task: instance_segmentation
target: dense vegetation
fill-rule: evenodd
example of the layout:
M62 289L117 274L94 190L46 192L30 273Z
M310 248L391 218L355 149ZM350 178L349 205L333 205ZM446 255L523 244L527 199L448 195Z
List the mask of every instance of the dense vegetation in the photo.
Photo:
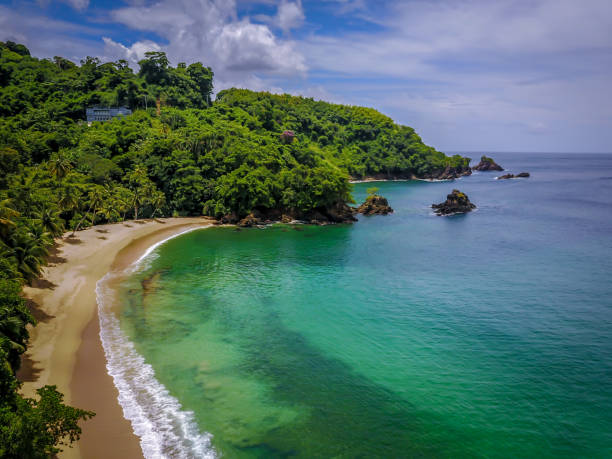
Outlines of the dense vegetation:
M78 65L58 56L52 59L35 59L23 45L0 41L0 426L0 457L35 457L53 454L62 441L78 438L77 421L93 414L63 405L61 395L52 386L40 390L38 401L19 397L15 375L28 339L26 325L35 323L20 295L21 285L38 277L55 237L98 223L121 221L128 218L203 214L235 220L255 211L277 211L297 217L351 201L349 177L373 176L434 177L448 167L464 171L470 160L457 156L450 158L423 143L414 131L371 109L330 104L305 98L232 89L220 92L212 103L213 71L199 63L170 65L163 52L148 53L135 74L126 61L103 63L90 56ZM84 121L86 107L123 105L134 110L131 116L89 126Z

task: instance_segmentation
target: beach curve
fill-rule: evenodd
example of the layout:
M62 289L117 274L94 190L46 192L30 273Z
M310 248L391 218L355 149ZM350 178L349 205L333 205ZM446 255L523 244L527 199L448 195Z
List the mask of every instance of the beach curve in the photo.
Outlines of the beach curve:
M141 259L160 243L183 232L211 226L213 222L203 217L134 221L96 226L79 232L74 238L66 237L57 240L58 249L43 272L42 279L23 289L39 324L30 330L30 342L19 377L24 383L21 391L26 396L34 396L36 389L47 384L55 384L64 395L66 403L96 412L97 416L84 424L81 440L72 448L66 448L60 458L93 457L143 457L138 439L118 402L118 392L106 368L106 360L99 333L100 329L96 293L97 282L111 271L122 270Z

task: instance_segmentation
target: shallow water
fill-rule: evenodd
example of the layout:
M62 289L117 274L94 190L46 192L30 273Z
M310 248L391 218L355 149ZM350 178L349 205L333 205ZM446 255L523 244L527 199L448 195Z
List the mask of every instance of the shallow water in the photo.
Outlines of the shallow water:
M612 455L612 155L499 154L494 157L511 172L531 171L531 179L494 181L495 173L478 173L454 182L389 182L376 184L396 212L388 217L362 217L357 224L322 227L278 225L264 229L217 228L191 232L161 245L118 289L121 331L132 341L131 355L118 353L113 365L125 378L124 392L143 429L156 445L148 455L201 456L203 450L229 457L600 457ZM442 201L454 187L466 192L479 209L467 216L435 217L428 205ZM368 184L355 184L355 201L363 201ZM122 337L107 335L114 344Z

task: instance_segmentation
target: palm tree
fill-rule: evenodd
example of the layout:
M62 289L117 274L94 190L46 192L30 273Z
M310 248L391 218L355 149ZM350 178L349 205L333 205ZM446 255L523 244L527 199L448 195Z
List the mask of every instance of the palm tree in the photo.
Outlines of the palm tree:
M133 171L128 175L127 180L129 183L132 190L132 205L134 209L134 220L138 220L138 211L141 206L148 201L148 196L150 196L153 190L152 184L147 175L146 168L141 165L137 165Z
M0 348L6 352L8 361L13 371L15 371L19 368L20 360L20 356L25 350L26 342L29 336L26 326L29 323L34 324L34 319L22 308L16 308L11 305L3 305L0 306Z
M0 270L2 273L2 277L6 279L19 281L20 283L23 281L23 277L16 267L14 258L14 254L13 249L5 244L4 242L0 241Z
M49 165L51 174L55 176L57 180L61 183L62 180L68 173L72 168L72 164L70 160L66 157L62 151L61 151L51 160Z
M40 222L34 221L34 223L30 229L29 233L36 242L40 245L46 248L53 245L53 235L45 229L45 228Z
M163 192L156 192L152 199L151 198L151 202L155 209L154 210L150 218L154 218L155 214L161 209L161 207L165 205L166 201L165 196Z
M42 233L36 236L31 233L23 231L13 232L10 242L14 258L16 262L18 271L22 274L25 279L29 281L40 275L42 265L44 259L48 254L47 245Z
M15 202L17 203L22 214L26 216L29 214L32 204L35 200L34 197L36 190L35 180L36 180L39 171L35 168L33 168L21 175L20 175L16 181L11 185L11 192Z
M33 214L34 221L53 237L57 237L63 234L64 228L64 224L59 215L60 211L56 209L45 206Z
M18 211L14 210L11 206L12 202L10 199L5 199L0 202L0 237L5 241L11 230L15 228L16 224L13 220L20 215Z
M103 202L101 209L99 210L99 214L103 216L107 222L117 222L120 216L118 209L118 204L116 199L108 199Z
M74 216L74 212L78 209L81 202L80 198L81 196L80 192L76 186L67 186L61 188L59 194L58 205L62 212L69 212L71 217Z
M95 219L98 209L102 203L104 198L104 195L101 187L97 186L90 191L88 196L90 205L88 210L82 217L76 226L71 235L74 236L89 213L93 210L93 215L92 224L95 224Z
M124 188L121 192L117 194L115 199L117 207L118 212L122 213L121 220L125 222L126 214L131 208L133 200L133 194L131 191Z

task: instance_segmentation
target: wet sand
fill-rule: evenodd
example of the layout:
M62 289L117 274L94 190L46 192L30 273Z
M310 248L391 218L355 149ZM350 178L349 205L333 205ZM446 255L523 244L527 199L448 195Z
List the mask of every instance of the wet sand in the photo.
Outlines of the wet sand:
M39 324L31 330L30 343L18 376L24 383L22 391L25 396L34 396L36 388L53 383L65 396L65 401L74 406L96 412L96 416L83 424L83 433L80 441L72 448L66 448L60 458L142 458L138 437L133 434L130 423L125 418L117 400L118 392L106 370L106 361L100 340L95 285L109 270L122 269L138 259L151 245L190 228L211 226L211 221L203 218L169 218L97 226L77 233L74 238L58 239L58 249L43 272L43 277L32 286L23 288L25 295L29 299Z

